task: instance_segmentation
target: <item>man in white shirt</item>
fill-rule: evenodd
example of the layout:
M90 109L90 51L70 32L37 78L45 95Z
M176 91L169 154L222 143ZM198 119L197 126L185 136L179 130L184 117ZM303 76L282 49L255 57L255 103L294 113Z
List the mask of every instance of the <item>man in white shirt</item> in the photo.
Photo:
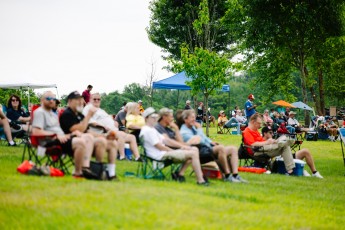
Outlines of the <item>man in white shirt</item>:
M118 127L116 127L114 119L107 112L100 108L101 102L101 96L98 92L91 95L90 102L84 107L83 112L84 115L88 113L89 109L92 107L96 107L97 109L94 115L90 119L89 123L96 127L104 128L106 132L111 131L115 131L119 154L120 154L120 160L125 159L125 151L124 149L125 143L129 143L132 152L134 156L136 161L141 160L140 157L135 136L131 134L128 134L122 131L119 131Z
M169 140L166 138L156 130L154 126L156 125L158 118L158 114L156 114L154 109L151 107L144 110L143 116L147 124L141 128L140 137L144 139L144 143L143 143L147 156L153 159L162 161L169 159L175 162L185 162L190 161L192 162L192 166L196 176L198 185L203 185L208 186L208 182L206 182L204 178L202 173L200 164L198 151L197 151L191 147L186 146L179 149L174 150L166 146L165 142Z
M308 128L303 128L299 123L295 117L296 113L292 111L289 112L288 124L287 129L289 125L290 126L294 128L296 132L307 132L311 130Z

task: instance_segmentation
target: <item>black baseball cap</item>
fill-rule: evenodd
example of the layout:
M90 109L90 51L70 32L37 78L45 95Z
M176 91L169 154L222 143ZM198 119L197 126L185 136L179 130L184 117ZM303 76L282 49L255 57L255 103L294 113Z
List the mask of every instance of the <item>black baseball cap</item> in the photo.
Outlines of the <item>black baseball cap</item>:
M74 91L72 92L67 96L67 100L76 99L78 99L82 97L80 93L78 91Z
M272 131L271 127L267 126L266 126L264 127L263 127L261 131L263 136L264 132L265 133Z

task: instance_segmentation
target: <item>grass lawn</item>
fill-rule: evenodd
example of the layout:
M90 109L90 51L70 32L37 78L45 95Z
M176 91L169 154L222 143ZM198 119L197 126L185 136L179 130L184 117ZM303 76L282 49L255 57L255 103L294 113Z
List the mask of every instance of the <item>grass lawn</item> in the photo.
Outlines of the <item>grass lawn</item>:
M274 174L269 175L261 174L241 173L242 177L249 180L250 184L237 184L227 183L217 180L212 180L210 187L197 187L194 176L187 176L187 183L181 184L170 181L158 181L124 177L126 171L136 172L137 163L118 161L116 170L120 178L120 182L107 182L80 180L67 176L61 178L39 177L22 175L16 172L16 168L20 163L23 147L12 148L0 145L0 229L160 229L342 229L345 225L345 180L341 149L339 142L320 141L314 142L305 141L302 146L311 150L318 169L325 178L323 179L300 177L290 177ZM240 145L240 136L226 135L217 135L214 128L211 128L211 138L224 144Z

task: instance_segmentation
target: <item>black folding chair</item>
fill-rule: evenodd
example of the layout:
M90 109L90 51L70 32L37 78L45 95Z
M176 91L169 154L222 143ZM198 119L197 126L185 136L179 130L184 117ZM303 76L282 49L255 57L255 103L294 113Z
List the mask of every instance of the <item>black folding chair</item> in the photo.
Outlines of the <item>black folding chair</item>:
M262 147L255 147L249 146L244 144L244 139L242 134L242 142L240 146L238 151L238 155L240 163L240 166L255 167L266 168L270 169L271 167L271 157L264 153L264 151L262 155L254 156L254 152L258 151L262 151Z

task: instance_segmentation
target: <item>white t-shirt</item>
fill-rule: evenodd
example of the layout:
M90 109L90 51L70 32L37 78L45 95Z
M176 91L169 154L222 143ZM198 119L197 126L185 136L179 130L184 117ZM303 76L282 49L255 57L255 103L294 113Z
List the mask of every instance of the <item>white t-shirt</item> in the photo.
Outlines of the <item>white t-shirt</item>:
M96 123L108 129L113 131L117 131L119 129L115 126L115 122L112 117L112 116L107 113L107 112L100 108L97 109L97 110L90 120L89 123ZM93 105L92 104L88 104L84 107L83 111L83 115L85 116L87 115L89 110Z
M294 118L289 118L288 121L288 125L293 126L297 125L298 126L299 126L299 122Z
M162 151L158 149L158 148L154 146L159 143L163 145L165 144L163 142L164 136L157 131L154 127L150 127L146 125L141 128L140 136L139 134L139 136L144 139L144 146L147 156L157 160L161 160L166 151Z

